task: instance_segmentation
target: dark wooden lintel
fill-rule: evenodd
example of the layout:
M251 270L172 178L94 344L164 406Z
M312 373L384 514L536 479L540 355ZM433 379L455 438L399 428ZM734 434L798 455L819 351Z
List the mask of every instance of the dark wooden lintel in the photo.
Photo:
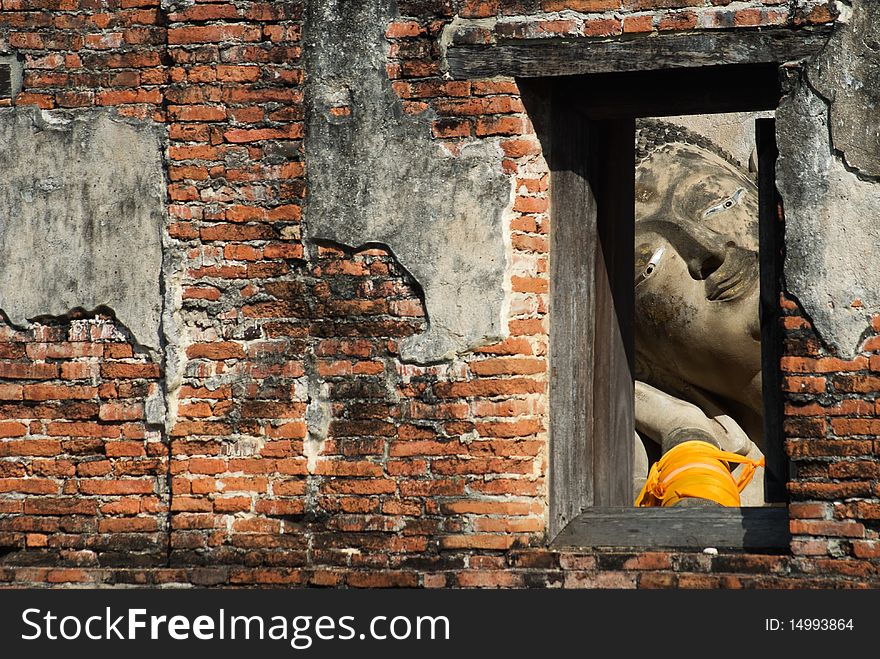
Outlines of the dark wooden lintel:
M446 52L451 75L458 79L502 76L541 77L658 70L663 69L709 67L725 65L770 63L779 64L811 57L820 51L830 34L830 25L810 28L769 28L701 31L697 32L627 36L608 39L584 38L556 38L525 40L504 40L488 45L452 44Z

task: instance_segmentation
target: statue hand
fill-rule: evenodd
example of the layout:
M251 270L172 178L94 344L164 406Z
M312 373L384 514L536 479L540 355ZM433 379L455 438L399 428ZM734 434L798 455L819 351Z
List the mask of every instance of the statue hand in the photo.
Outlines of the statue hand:
M690 440L705 441L727 451L744 454L749 451L752 443L739 425L729 416L723 415L713 418L708 416L696 405L670 395L644 382L635 381L635 425L638 432L649 437L660 444L664 453L679 443Z

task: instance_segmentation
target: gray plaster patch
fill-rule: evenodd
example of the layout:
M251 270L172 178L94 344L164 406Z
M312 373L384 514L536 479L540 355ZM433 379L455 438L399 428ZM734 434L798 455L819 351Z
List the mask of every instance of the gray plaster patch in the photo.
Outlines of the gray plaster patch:
M156 125L118 118L109 110L81 111L69 116L43 112L34 107L0 109L0 280L0 307L14 324L23 325L32 319L48 316L63 316L76 309L93 310L107 306L142 346L158 351L160 343L162 236L165 219L165 197L161 133Z
M309 4L305 33L308 123L306 148L309 195L305 227L307 240L328 240L354 247L370 243L385 244L423 289L429 330L403 341L400 352L405 360L420 362L440 361L506 335L506 286L507 246L503 214L512 202L513 184L500 168L502 153L497 143L472 141L455 157L431 140L431 112L416 116L407 116L386 74L386 26L397 14L394 0L315 0Z
M880 185L862 179L847 169L841 159L832 153L828 123L829 105L817 95L803 77L795 74L789 94L785 96L777 111L777 136L780 155L777 165L777 183L784 202L786 222L785 235L786 255L784 269L787 289L798 298L824 342L840 356L853 358L869 325L869 315L880 311L880 222ZM852 306L859 299L862 306Z
M833 147L842 153L847 164L869 176L880 177L880 4L875 0L854 0L849 22L838 25L827 46L808 69L809 81L816 91L831 103L831 130Z

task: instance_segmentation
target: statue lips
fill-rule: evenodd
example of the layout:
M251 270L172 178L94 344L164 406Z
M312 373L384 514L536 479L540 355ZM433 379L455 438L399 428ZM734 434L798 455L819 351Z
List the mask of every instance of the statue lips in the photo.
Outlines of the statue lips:
M744 296L751 292L758 278L757 253L738 247L727 247L724 260L717 269L705 278L704 283L707 300L725 302L734 300Z

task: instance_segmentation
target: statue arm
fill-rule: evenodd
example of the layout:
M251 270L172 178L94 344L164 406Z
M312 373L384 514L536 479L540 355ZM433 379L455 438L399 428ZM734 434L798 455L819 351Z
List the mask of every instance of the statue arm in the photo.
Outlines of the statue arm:
M663 453L682 442L695 439L709 442L724 450L744 455L751 450L752 442L736 422L728 416L720 414L713 417L708 416L702 409L688 402L670 395L644 382L635 381L635 423L637 432L650 438L660 444Z

